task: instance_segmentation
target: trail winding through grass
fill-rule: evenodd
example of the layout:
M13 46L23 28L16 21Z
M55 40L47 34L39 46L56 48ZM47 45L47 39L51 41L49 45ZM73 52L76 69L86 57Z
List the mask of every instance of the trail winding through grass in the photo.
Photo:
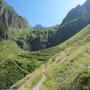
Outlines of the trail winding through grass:
M43 65L42 78L42 79L37 82L37 83L33 88L33 90L40 90L41 87L46 78L45 73L45 65Z

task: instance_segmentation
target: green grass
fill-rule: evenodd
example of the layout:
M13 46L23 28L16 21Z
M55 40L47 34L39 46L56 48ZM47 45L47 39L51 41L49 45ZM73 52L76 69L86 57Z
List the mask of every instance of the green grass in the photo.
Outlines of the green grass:
M52 52L59 49L60 47L60 52L55 55L52 57L47 65L46 70L46 77L47 77L43 85L42 86L41 90L77 90L75 89L80 90L89 90L90 88L89 86L90 82L90 69L89 71L90 65L90 37L89 39L90 35L90 25L89 25L83 29L83 30L73 37L62 44L61 44L56 47L52 49L54 50L50 52ZM30 90L35 84L34 82L34 85L30 84L29 89ZM31 82L37 81L38 83L38 80L34 78L34 79L31 80ZM33 73L34 75L36 74L34 73ZM37 76L36 76L37 78L39 77ZM52 50L51 48L50 50ZM45 50L44 51L45 53ZM85 84L86 83L88 84Z
M83 29L83 30L73 37L61 45L59 46L62 48L64 48L64 50L58 54L57 58L58 58L55 62L51 63L49 63L46 69L47 69L46 71L47 75L46 73L47 78L42 86L41 90L89 90L90 88L90 25L89 25ZM53 58L53 59L57 59L55 58L57 57Z
M83 29L83 30L73 37L62 44L61 44L56 47L54 47L47 49L39 51L36 52L39 53L35 55L47 55L44 57L43 58L47 61L49 57L49 62L50 63L46 64L46 79L44 83L41 88L41 90L77 90L89 90L90 76L90 69L89 71L90 65L90 37L89 39L90 33L90 25L89 25ZM30 83L28 85L30 86L26 89L25 87L25 90L32 90L33 86L38 82L40 78L41 70L36 70L36 71L32 73L34 77L30 77ZM84 79L87 83L87 84L84 83ZM25 80L21 80L24 82L25 82ZM48 58L46 59L45 59L46 57ZM43 67L39 68L42 69L42 68ZM35 51L34 53L36 53ZM20 90L22 90L21 88ZM39 75L36 75L37 74ZM24 83L23 84L24 86ZM24 87L23 88L24 90Z
M0 44L0 88L6 87L10 87L11 86L21 79L23 78L30 73L36 69L43 63L47 62L52 56L60 51L60 48L59 47L55 47L54 49L54 47L47 49L39 51L33 52L25 51L19 48L17 44L15 44L17 43L11 40L10 41L8 40L4 41L1 41Z
M79 87L83 90L84 90L83 88L89 88L89 80L86 86L81 84L81 78L85 79L89 78L89 74L90 60L90 25L86 26L81 32L76 35L62 44L58 45L58 46L42 50L33 52L25 51L19 48L15 41L14 42L13 39L0 42L0 88L6 87L10 87L11 86L17 82L18 84L20 87L25 80L21 80L19 83L18 81L35 70L39 67L41 66L41 64L45 63L49 61L49 62L46 69L46 74L47 78L42 87L42 90L56 90L59 88L60 90L68 88L72 90L71 87L71 86L76 89L80 84L83 87ZM38 80L41 73L39 69L39 71L35 71L37 72L32 74L36 76L34 76L30 82L31 82L30 86L29 86L30 88L35 85L35 84ZM13 34L14 40L21 34L21 31L17 32L19 34L16 34L16 30L14 35L14 31L12 32ZM27 30L27 32L25 33L31 32ZM38 73L39 73L37 76L36 75ZM85 89L87 90L89 89Z

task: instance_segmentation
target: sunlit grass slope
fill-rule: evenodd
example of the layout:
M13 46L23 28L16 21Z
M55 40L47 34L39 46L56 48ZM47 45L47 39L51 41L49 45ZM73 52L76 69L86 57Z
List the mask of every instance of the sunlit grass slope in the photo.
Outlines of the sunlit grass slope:
M90 82L89 83L90 77L90 25L88 25L76 35L67 41L59 45L58 46L43 50L36 52L39 57L39 54L43 56L44 60L50 61L48 62L50 63L46 64L46 71L45 76L46 74L46 79L44 83L41 88L41 90L77 90L84 90L85 87L85 90L89 90ZM15 84L14 86L19 86L19 89L22 90L32 90L33 86L42 78L42 67L41 67L35 71L31 74L28 75L24 78Z
M54 58L52 59L56 61L54 62L50 62L47 67L46 70L46 76L47 78L42 86L41 90L90 90L90 24L87 26L76 35L61 45L59 46L62 48L64 48L64 50L58 54L59 55Z
M70 39L63 43L57 46L58 48L56 49L60 49L60 52L55 55L51 58L50 57L49 62L46 66L46 70L45 75L46 75L46 79L44 83L41 88L41 90L89 90L90 88L90 24L83 29L76 35ZM31 75L29 78L30 80L28 84L26 83L24 83L22 84L24 85L20 87L24 90L32 90L32 89L37 82L38 82L40 78L43 78L41 77L40 77L42 73L42 66L39 70L35 70L37 71L32 73L33 77L34 75L33 79ZM26 88L25 84L28 86ZM37 74L39 75L36 75ZM25 79L24 80L25 82Z

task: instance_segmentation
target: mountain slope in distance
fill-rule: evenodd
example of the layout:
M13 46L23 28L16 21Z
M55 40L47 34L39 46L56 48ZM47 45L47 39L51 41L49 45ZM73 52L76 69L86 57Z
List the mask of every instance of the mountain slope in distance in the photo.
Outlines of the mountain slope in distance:
M81 6L79 5L75 8L74 8L71 10L69 12L66 16L65 19L64 19L59 27L58 31L56 33L55 39L56 43L53 44L58 44L63 42L68 39L74 35L87 25L90 23L90 4L89 6L90 2L89 0L85 0L87 1Z

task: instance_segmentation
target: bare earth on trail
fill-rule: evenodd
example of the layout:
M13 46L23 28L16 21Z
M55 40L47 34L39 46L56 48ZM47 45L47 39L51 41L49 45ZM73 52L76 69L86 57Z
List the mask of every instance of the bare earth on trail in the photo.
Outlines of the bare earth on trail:
M41 80L37 82L37 83L33 88L33 90L40 90L40 88L45 80L46 76L45 78L45 66L43 65L42 69L43 67L42 75L43 75Z
M45 76L43 76L43 78L39 81L38 82L34 87L33 90L40 90L40 88L45 80Z

